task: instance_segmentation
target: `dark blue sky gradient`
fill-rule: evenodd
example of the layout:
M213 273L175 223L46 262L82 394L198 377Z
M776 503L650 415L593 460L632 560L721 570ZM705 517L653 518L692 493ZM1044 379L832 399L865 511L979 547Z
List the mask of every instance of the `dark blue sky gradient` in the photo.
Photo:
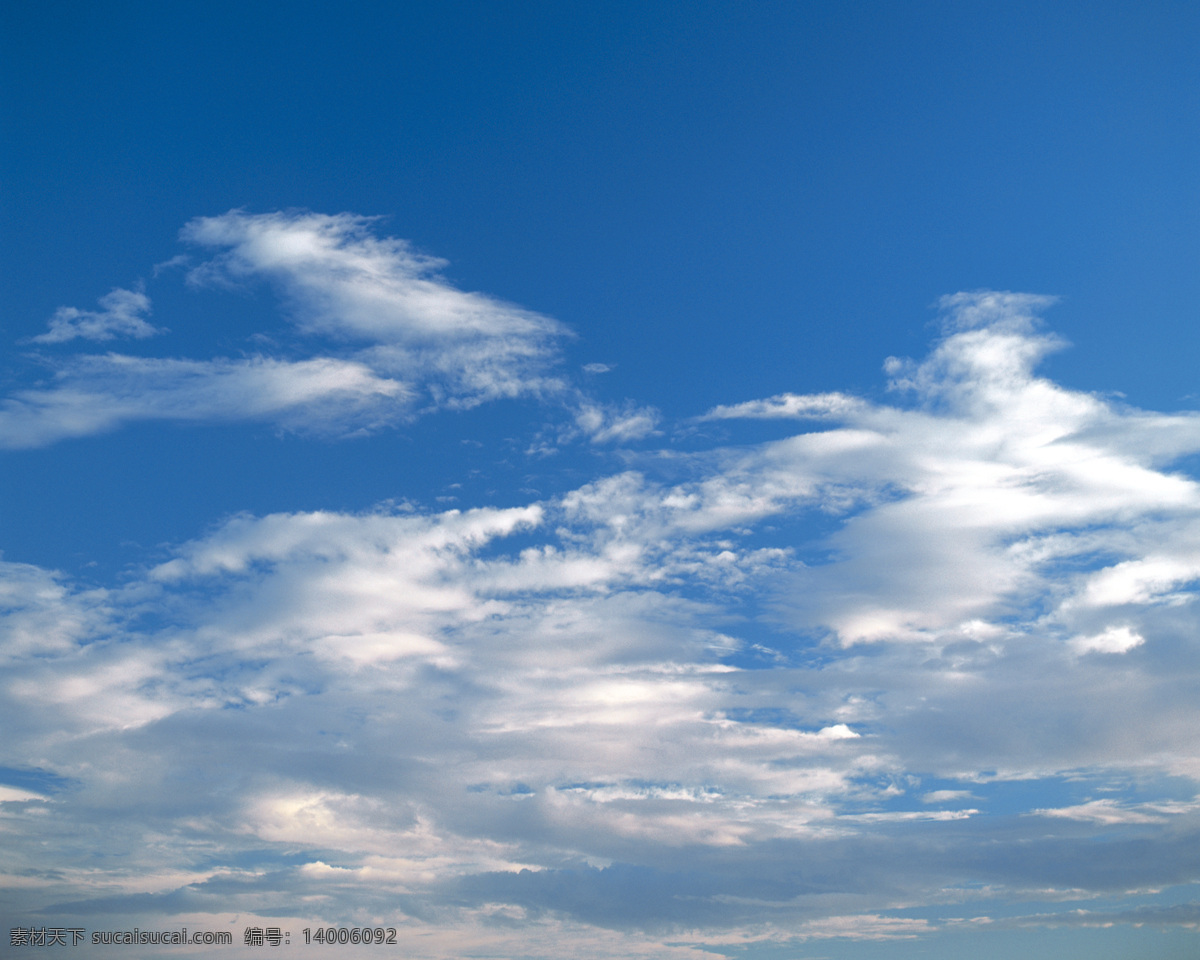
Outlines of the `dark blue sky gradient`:
M559 4L108 4L50 4L9 8L4 76L5 331L14 336L37 331L57 305L83 305L180 251L174 235L187 219L244 206L255 212L292 207L386 215L387 230L451 261L451 278L563 319L581 335L580 352L618 365L613 387L683 416L735 396L842 386L875 389L882 355L920 350L932 299L965 288L1021 289L1063 295L1052 323L1079 346L1053 363L1067 384L1126 391L1133 402L1171 406L1193 391L1197 190L1197 11L1189 4L598 4L568 12Z

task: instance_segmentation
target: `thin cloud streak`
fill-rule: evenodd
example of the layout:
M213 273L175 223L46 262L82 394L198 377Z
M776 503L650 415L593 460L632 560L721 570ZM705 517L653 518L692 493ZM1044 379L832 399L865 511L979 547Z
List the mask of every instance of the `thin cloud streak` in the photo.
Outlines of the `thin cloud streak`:
M265 357L205 361L146 358L109 354L74 358L59 365L52 387L21 390L0 402L0 447L12 449L43 447L65 439L107 432L134 421L222 422L252 420L272 422L302 432L339 436L350 428L367 429L395 420L413 394L404 382L381 377L363 363L324 357L294 362Z

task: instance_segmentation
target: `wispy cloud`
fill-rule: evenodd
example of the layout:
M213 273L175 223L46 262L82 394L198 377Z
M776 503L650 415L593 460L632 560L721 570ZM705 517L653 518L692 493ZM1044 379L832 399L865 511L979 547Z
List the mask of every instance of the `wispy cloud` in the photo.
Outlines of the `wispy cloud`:
M417 253L405 240L377 237L370 231L371 219L348 214L280 213L253 215L236 210L221 216L195 219L181 231L184 241L222 252L189 272L192 283L242 282L264 277L279 287L299 328L307 334L330 336L357 346L361 358L379 372L424 385L438 404L470 405L491 399L559 389L559 381L547 378L546 367L557 358L557 343L568 331L554 320L482 294L460 291L437 274L447 262Z
M151 312L150 300L143 291L117 288L99 299L102 311L87 311L72 307L60 307L49 321L47 333L30 338L33 343L61 343L77 339L104 341L120 338L133 338L142 339L164 332L149 323L145 318Z
M346 214L280 213L253 215L236 210L222 216L194 220L181 231L185 242L217 253L188 270L191 284L225 286L267 281L280 295L298 336L278 355L202 359L134 357L115 353L39 358L53 372L49 382L16 391L0 402L0 447L35 447L111 429L136 420L222 421L244 419L273 422L284 429L335 436L375 430L437 409L470 407L498 399L532 396L563 402L576 395L553 373L567 329L554 320L484 295L461 291L437 273L446 262L416 253L406 241L372 234L373 219ZM62 307L51 320L49 331L31 340L42 345L162 334L145 320L151 301L143 291L116 289L101 299L102 312ZM643 436L651 429L643 412L599 424L589 434L599 442Z
M242 359L190 360L145 358L111 354L76 357L59 365L52 385L19 391L0 402L0 448L41 447L63 439L109 431L126 422L151 420L204 421L266 420L303 432L338 434L394 421L409 408L413 390L402 382L382 377L361 362L323 357L295 362L259 356Z
M575 424L594 444L613 443L624 443L643 439L653 434L662 417L656 408L627 403L622 406L606 405L583 399L575 415Z
M824 419L845 415L862 409L864 403L856 398L839 393L829 393L810 395L799 395L788 393L761 400L754 400L732 405L719 405L704 415L701 420L740 419Z
M1113 799L1099 799L1065 807L1038 809L1031 811L1033 815L1083 821L1109 825L1163 823L1170 817L1194 813L1200 809L1200 801L1168 801L1134 804L1122 803Z

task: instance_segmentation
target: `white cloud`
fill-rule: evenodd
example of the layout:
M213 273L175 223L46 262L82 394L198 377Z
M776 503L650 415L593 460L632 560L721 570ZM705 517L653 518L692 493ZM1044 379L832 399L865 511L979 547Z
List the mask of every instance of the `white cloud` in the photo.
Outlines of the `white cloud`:
M111 354L75 358L60 365L53 386L21 390L0 402L0 448L42 447L62 439L105 432L127 422L150 420L207 421L268 420L301 431L340 434L351 428L367 428L394 421L410 408L411 389L400 381L382 377L360 362L325 357L296 361L259 357L205 361L145 358Z
M1100 799L1066 807L1038 809L1031 811L1032 815L1090 822L1105 825L1140 824L1162 823L1170 817L1195 812L1200 806L1199 802L1168 802L1162 803L1124 804L1112 799Z
M446 262L415 253L406 241L371 234L372 219L346 214L277 213L256 215L233 211L222 216L192 220L182 231L184 241L218 251L214 257L191 268L187 275L194 284L228 286L267 280L278 290L301 339L286 345L288 356L256 356L240 359L143 358L110 353L44 361L53 371L50 383L20 389L0 401L0 447L35 447L108 430L135 420L267 420L293 431L336 435L368 432L438 409L460 409L499 399L530 396L563 402L570 393L564 381L551 374L567 329L552 319L482 294L460 291L437 273ZM62 307L50 322L49 332L31 339L39 344L147 336L163 332L145 321L151 303L145 292L117 289L101 298L102 312ZM652 432L654 412L631 408L604 414L590 434L595 442L626 441Z
M181 231L184 241L224 251L189 272L193 283L211 283L267 278L279 286L301 331L334 337L359 346L360 357L381 373L424 384L437 404L470 405L495 398L559 391L562 383L546 376L546 367L556 359L557 341L567 334L565 328L549 318L481 294L460 291L437 275L447 262L416 253L405 240L375 237L369 230L371 219L348 214L278 213L254 215L235 210L221 216L195 219Z
M6 564L0 625L9 631L3 720L12 750L80 786L6 834L16 874L44 857L46 835L103 835L124 876L54 875L63 902L139 889L137 877L202 873L168 895L221 912L288 908L364 922L388 913L449 942L507 943L487 924L558 925L599 956L663 941L644 932L672 929L672 952L693 953L681 930L800 939L925 935L926 922L883 915L901 906L940 904L981 882L1012 896L1133 891L1194 878L1200 822L1192 802L1052 799L1034 789L1041 778L1136 781L1150 790L1166 776L1200 777L1195 545L1200 524L1200 487L1171 463L1200 447L1197 417L1130 410L1036 377L1033 364L1057 342L1036 329L1033 298L978 293L951 299L947 332L923 362L891 362L895 402L817 402L793 394L717 410L774 416L823 410L822 428L773 442L655 458L536 504L426 514L414 509L360 514L317 511L234 517L107 595L79 593L41 569ZM391 283L374 277L406 253L337 220L230 218L204 228L233 251L218 269L234 279L267 272L295 287L300 321L332 330L344 299L357 337ZM240 405L275 418L345 392L348 404L405 403L406 395L363 360L313 370L313 388L273 394L256 381ZM191 362L156 361L135 379L169 378L156 408L169 411ZM1027 785L1026 817L989 812L1004 783ZM128 358L106 359L69 376L109 378L95 396L122 396L112 379ZM194 388L189 403L216 417L237 391ZM1138 857L1094 839L1114 825L1137 832ZM333 292L322 300L292 275L308 262ZM420 321L400 316L396 337L406 351ZM622 421L601 409L593 436Z
M730 419L825 419L848 414L862 410L864 406L862 400L839 393L828 393L812 395L800 395L787 393L778 395L764 400L755 400L733 405L719 405L703 416L701 420Z
M107 594L102 590L76 592L63 582L64 578L30 564L19 564L0 561L0 663L26 658L69 651L78 643L103 631L108 623Z
M32 791L6 786L0 786L0 804L7 803L22 803L32 801L44 801L46 798L41 794Z
M96 341L105 341L120 337L145 338L164 332L145 321L145 316L150 313L150 300L143 291L116 288L98 300L103 311L86 311L71 307L60 307L48 323L49 329L46 333L30 338L34 343L61 343L79 338Z
M659 411L651 407L640 407L628 402L620 407L584 401L575 414L575 423L594 445L613 442L624 443L642 439L655 433L660 419Z
M1107 629L1100 634L1072 638L1070 642L1073 649L1080 653L1096 652L1103 653L1124 653L1144 643L1146 639L1126 626L1115 626Z
M808 922L797 931L799 939L818 939L841 938L860 940L877 940L910 939L929 932L931 928L929 921L922 918L908 918L873 915L854 915L829 917Z
M978 799L970 790L962 790L944 789L942 790L930 791L921 797L922 803L934 804L948 803L974 799Z

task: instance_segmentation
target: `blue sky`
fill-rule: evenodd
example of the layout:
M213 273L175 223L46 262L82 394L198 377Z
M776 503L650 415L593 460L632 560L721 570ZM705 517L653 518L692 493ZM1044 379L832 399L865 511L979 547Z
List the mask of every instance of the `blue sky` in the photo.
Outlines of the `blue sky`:
M391 925L414 957L876 958L1194 956L1200 919L1200 724L1197 262L1199 14L1191 4L818 3L450 4L37 4L3 12L0 323L0 913L7 926L224 930Z

